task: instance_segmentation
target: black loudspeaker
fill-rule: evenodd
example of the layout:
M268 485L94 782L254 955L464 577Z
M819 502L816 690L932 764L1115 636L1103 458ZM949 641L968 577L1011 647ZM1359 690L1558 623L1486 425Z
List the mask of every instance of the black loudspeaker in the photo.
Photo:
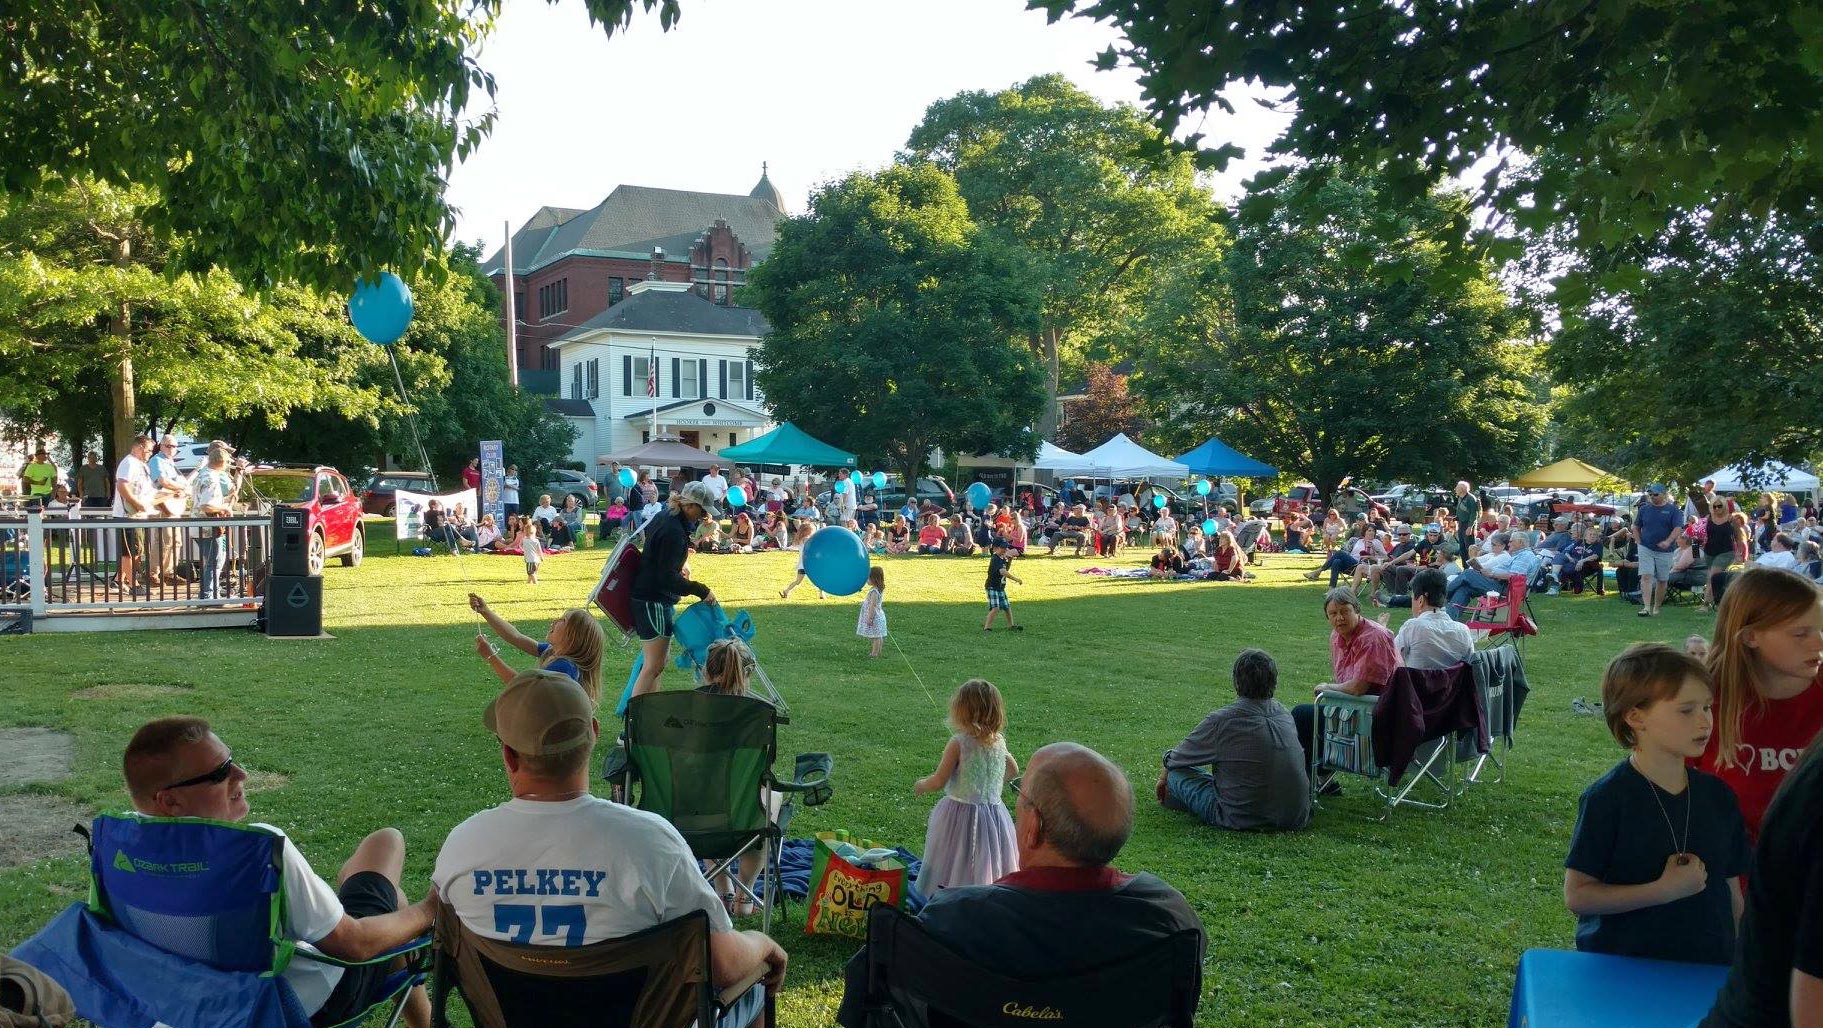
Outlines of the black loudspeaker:
M313 637L322 634L322 576L274 574L268 578L265 606L266 635L276 637Z
M309 513L307 508L279 505L273 510L271 568L273 575L287 575L304 576L309 574Z

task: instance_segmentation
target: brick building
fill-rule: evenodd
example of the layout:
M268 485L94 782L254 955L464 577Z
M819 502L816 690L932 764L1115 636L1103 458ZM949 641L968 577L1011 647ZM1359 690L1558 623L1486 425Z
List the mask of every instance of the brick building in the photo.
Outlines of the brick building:
M775 241L777 222L784 217L783 198L763 167L760 180L747 195L709 193L629 185L618 186L597 206L589 210L543 207L513 234L514 280L519 365L525 387L548 393L559 393L560 358L551 343L625 300L633 283L649 280L687 284L701 299L731 307L733 289L744 281L746 271L766 256ZM485 262L485 273L505 292L504 247Z

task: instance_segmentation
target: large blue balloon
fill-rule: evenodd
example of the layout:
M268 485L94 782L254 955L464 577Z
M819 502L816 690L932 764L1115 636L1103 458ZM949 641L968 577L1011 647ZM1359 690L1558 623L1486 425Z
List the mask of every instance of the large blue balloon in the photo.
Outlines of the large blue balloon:
M849 481L846 479L838 479L833 484L833 491L838 494L846 493L849 487Z
M745 506L747 502L747 497L744 489L740 486L732 486L727 491L726 498L731 508L738 509Z
M361 280L348 303L349 314L356 329L369 341L382 345L391 345L405 333L413 314L413 302L409 287L394 274L386 272L376 280Z
M818 531L803 545L802 562L806 576L822 591L831 595L848 596L860 591L866 584L869 571L869 559L861 540L854 532L839 526L829 526Z
M971 507L978 510L984 509L992 500L992 489L984 483L977 481L969 486L966 492L966 499Z
M1202 528L1205 535L1211 536L1215 535L1218 527L1217 522L1212 519L1205 519L1202 524Z
M848 480L857 490L863 485L863 475L857 470L850 472Z
M1206 479L1197 481L1195 488L1196 493L1200 496L1206 496L1210 494L1212 488L1210 482Z
M1162 493L1154 493L1152 500L1153 505L1157 508L1162 509L1166 507L1168 500Z
M637 481L637 476L631 468L622 467L618 473L618 480L622 487L629 489L633 488Z
M888 480L886 474L881 471L875 471L871 476L871 480L872 484L875 489L884 489Z

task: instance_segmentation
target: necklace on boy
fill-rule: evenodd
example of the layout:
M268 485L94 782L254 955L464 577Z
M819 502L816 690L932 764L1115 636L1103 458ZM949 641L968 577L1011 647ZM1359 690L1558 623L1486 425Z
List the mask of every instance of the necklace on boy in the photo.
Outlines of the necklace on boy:
M1686 770L1686 787L1684 793L1686 812L1683 841L1679 842L1678 835L1667 809L1659 795L1660 788L1641 771L1641 777L1645 779L1651 793L1664 818L1673 843L1678 866L1686 866L1690 861L1685 849L1690 836L1689 824L1692 801L1690 794L1690 782ZM1634 770L1639 771L1637 763Z

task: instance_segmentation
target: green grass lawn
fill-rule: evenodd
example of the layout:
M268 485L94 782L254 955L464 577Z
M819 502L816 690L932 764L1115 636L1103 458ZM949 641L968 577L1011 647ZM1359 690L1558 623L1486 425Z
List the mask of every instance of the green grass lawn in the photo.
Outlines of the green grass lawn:
M1009 745L1022 762L1036 746L1061 739L1087 743L1127 769L1139 795L1137 825L1118 866L1154 872L1189 896L1209 932L1201 1025L1485 1025L1504 1021L1517 956L1526 947L1570 947L1574 923L1561 902L1561 865L1581 789L1621 756L1600 719L1572 716L1571 698L1596 695L1603 664L1628 642L1707 632L1712 620L1688 605L1647 621L1612 596L1538 599L1543 634L1526 648L1532 691L1504 783L1477 787L1445 813L1399 810L1384 824L1359 784L1324 805L1304 832L1242 835L1206 828L1151 801L1161 755L1208 711L1233 699L1227 668L1241 647L1263 646L1279 661L1282 702L1299 703L1329 671L1320 587L1300 579L1314 557L1270 556L1256 584L1110 581L1075 573L1093 561L1039 557L1018 562L1010 598L1026 632L982 634L984 559L886 557L891 643L877 662L854 632L859 597L819 599L807 585L782 603L776 593L792 576L794 554L695 557L691 568L729 608L753 612L758 656L793 711L780 753L825 749L836 756L835 799L793 821L794 836L835 827L920 850L932 798L913 797L910 784L932 768L948 735L941 706L958 682L977 675L997 683L1009 702ZM68 781L34 788L99 810L125 807L118 757L133 728L155 715L205 715L256 776L252 816L288 830L320 872L329 874L367 830L393 824L409 839L408 892L420 896L441 840L465 816L507 798L495 742L480 725L480 711L499 683L474 655L475 620L463 603L472 588L531 635L588 593L605 551L552 557L532 587L518 558L396 558L378 537L363 567L326 572L326 641L279 641L240 631L25 636L0 640L0 726L51 726L76 735L76 772ZM832 1024L851 941L802 935L803 907L795 904L774 932L793 956L779 1021L794 1028ZM0 949L17 943L85 889L82 862L64 857L0 871ZM603 692L616 694L634 654L610 650Z

